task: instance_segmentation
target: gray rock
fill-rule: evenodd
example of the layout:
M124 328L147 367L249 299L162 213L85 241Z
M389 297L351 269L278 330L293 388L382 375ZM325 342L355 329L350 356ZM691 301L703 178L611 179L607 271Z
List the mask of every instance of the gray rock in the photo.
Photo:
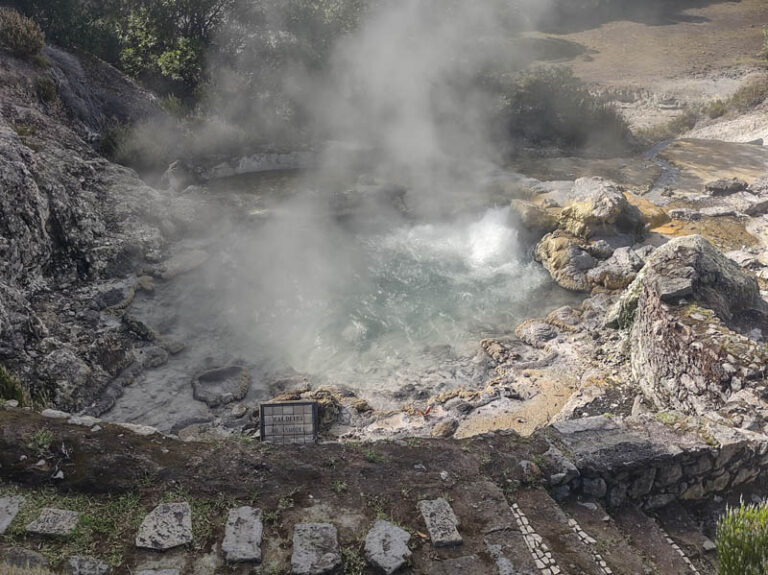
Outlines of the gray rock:
M18 513L21 507L25 503L25 498L21 496L12 496L10 497L0 498L0 536L2 536L10 525Z
M245 506L230 511L225 529L225 535L222 545L222 550L228 562L261 562L261 547L263 528L261 510Z
M728 195L748 189L748 183L742 179L736 178L730 179L721 179L710 182L705 185L705 191L709 194L715 196L721 196Z
M463 540L457 529L459 523L448 501L443 498L439 498L434 500L423 500L418 502L418 507L424 519L433 545L437 547L444 547L461 545Z
M154 569L144 570L138 571L137 575L180 575L181 573L180 569L171 568L169 569Z
M689 296L693 294L693 279L690 277L660 277L656 283L656 289L662 301L673 303L677 303L681 299Z
M293 540L293 551L291 559L291 575L323 575L335 573L341 568L342 561L339 549L336 527L330 524L316 523L296 524L294 529Z
M68 575L107 575L112 572L110 566L103 562L91 557L73 556L67 560L65 573Z
M674 209L668 211L668 215L673 219L677 220L690 221L695 221L700 220L702 216L701 213L695 210L684 208Z
M193 539L191 509L187 502L180 503L168 503L160 504L144 518L136 538L136 547L157 550L165 550L190 543Z
M403 567L409 560L412 554L408 546L411 537L409 533L399 527L383 520L378 520L365 538L365 556L368 563L386 575L391 575Z
M0 561L0 567L4 564L13 567L24 569L44 569L48 567L48 560L42 555L33 551L21 548L11 548L4 552Z
M207 371L196 377L193 383L193 394L196 399L205 403L210 407L216 407L241 400L246 396L250 387L250 376L246 367L234 365Z
M605 481L601 478L588 478L584 477L582 480L582 490L585 495L601 498L605 496L607 492L607 487Z
M65 537L71 535L78 523L80 517L80 513L73 511L50 508L43 508L38 518L27 526L27 531L34 534Z

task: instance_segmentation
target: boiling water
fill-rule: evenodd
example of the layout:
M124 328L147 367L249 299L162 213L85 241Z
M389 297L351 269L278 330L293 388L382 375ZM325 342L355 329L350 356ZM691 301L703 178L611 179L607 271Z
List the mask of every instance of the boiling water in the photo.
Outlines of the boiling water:
M250 366L253 383L247 401L265 400L277 391L273 384L293 374L306 374L313 383L349 386L378 407L395 406L407 393L426 396L459 386L481 385L488 376L486 363L477 360L481 338L510 334L522 319L543 314L575 298L555 286L520 238L507 207L492 207L460 217L418 222L392 213L382 219L342 222L318 213L316 202L281 204L262 222L241 223L220 232L206 247L211 256L206 265L161 287L153 298L141 298L135 305L135 313L169 339L183 340L187 349L164 366L144 374L128 389L109 416L114 419L136 421L166 428L183 419L205 415L209 408L192 398L191 380L200 371L238 362Z

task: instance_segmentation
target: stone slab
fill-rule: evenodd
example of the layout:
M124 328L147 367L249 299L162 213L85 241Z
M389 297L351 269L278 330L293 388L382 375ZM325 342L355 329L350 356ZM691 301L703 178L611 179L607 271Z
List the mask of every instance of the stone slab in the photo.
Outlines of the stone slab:
M44 556L36 552L27 549L19 548L11 548L4 552L0 560L0 566L5 565L25 569L48 568L48 562Z
M76 527L80 517L80 513L74 511L51 508L44 508L40 513L38 518L27 526L27 531L34 534L52 536L58 536L65 537L70 535Z
M293 553L291 559L291 575L323 575L335 573L343 565L339 549L337 533L335 526L325 523L306 523L296 525L294 529L293 542Z
M68 558L65 567L65 575L108 575L112 572L109 565L92 557L80 556L73 556Z
M146 516L141 525L136 540L136 547L158 550L165 550L191 543L193 539L191 509L187 502L179 503L166 503L158 505L155 509Z
M26 499L21 496L12 496L10 497L0 498L0 536L2 536L8 528L18 513Z
M411 537L408 532L393 524L383 520L378 520L365 538L365 558L369 564L385 575L391 575L403 567L408 561L412 554L408 546Z
M263 530L262 515L262 510L245 506L230 511L225 529L225 535L222 545L222 550L228 562L261 562L261 547Z
M463 540L457 529L459 523L448 501L443 498L439 498L434 500L423 500L418 503L418 507L424 519L433 545L437 547L445 547L461 545Z

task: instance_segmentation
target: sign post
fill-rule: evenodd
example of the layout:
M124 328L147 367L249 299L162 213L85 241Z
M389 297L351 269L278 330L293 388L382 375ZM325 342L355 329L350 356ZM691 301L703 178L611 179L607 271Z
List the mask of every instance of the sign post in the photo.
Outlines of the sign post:
M278 444L304 444L315 443L317 436L317 402L283 402L281 403L266 403L260 405L260 424L262 441Z

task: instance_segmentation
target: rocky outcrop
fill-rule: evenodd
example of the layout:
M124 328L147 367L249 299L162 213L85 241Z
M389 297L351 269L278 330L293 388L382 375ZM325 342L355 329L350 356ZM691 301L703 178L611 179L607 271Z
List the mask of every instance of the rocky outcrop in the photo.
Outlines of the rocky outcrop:
M114 122L127 122L152 113L155 101L108 65L48 48L43 55L52 63L46 68L2 54L3 81L0 92L4 112L0 121L0 355L0 361L36 395L72 411L91 402L102 389L136 360L133 352L145 344L118 320L145 266L162 259L165 246L164 223L178 221L175 199L146 186L132 170L113 164L96 154L88 142L102 134ZM41 100L37 87L43 83L54 83L54 93Z
M576 181L572 191L566 195L566 204L557 217L557 229L545 236L536 247L535 256L561 286L574 291L590 291L597 287L613 290L624 288L632 281L643 264L643 258L633 248L644 232L645 224L643 215L637 207L629 202L624 192L619 186L598 178L583 178ZM562 205L562 192L557 192L558 199L551 201ZM547 194L541 194L537 201L547 201Z
M752 427L768 413L768 406L756 389L765 385L768 353L765 337L768 332L768 304L761 298L757 280L723 255L701 236L687 236L672 240L653 253L640 276L619 301L612 316L616 323L631 324L630 347L632 371L644 393L659 409L670 408L701 415L720 410L737 418L737 423Z

